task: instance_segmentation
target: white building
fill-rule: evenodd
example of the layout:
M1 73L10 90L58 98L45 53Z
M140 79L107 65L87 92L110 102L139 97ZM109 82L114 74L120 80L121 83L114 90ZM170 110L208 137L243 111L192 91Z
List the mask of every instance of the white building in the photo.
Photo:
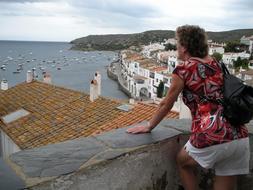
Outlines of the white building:
M253 38L253 36L248 37L244 36L242 36L240 40L240 42L241 44L250 45L250 39Z
M157 55L157 59L158 61L163 63L167 63L168 59L170 55L170 51L161 51L163 52L158 52Z
M242 59L249 59L250 56L251 55L245 52L236 53L228 52L229 53L224 53L222 58L223 62L227 65L233 65L233 61L236 61L238 58L239 57Z
M251 53L253 53L253 39L250 40L249 51Z
M168 69L169 73L173 73L172 72L178 64L179 63L178 60L177 55L178 57L177 51L175 51L171 50L173 51L169 51L169 55L167 65L168 65Z
M144 57L151 58L152 58L152 53L155 52L161 51L165 49L165 46L163 44L159 43L155 43L151 44L150 42L150 45L145 46L144 45L142 50L141 53Z
M209 46L209 55L213 55L215 53L224 54L225 51L223 46L219 45L213 45L215 44Z
M237 76L243 80L244 81L248 81L253 79L253 69L250 69L246 71L241 71Z
M253 35L248 37L244 36L240 39L240 43L243 44L250 46L249 47L249 52L252 53L253 51Z
M165 44L169 44L176 45L177 44L177 40L174 38L170 38L166 40L165 43Z
M169 89L170 81L170 76L164 76L169 73L168 72L168 67L164 65L158 63L156 60L144 58L139 57L135 54L128 53L128 56L126 56L126 59L122 61L122 63L125 67L125 71L123 70L125 78L126 78L128 91L132 94L133 97L138 98L153 98L157 97L157 88L159 85L160 81L163 81L165 86L165 90Z

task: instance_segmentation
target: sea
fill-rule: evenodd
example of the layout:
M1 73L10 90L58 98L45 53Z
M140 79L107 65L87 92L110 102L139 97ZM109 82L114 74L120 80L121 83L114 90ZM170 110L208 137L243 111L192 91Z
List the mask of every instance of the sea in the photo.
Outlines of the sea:
M71 44L64 42L41 42L19 41L0 41L0 80L7 80L9 88L13 87L18 84L26 81L26 75L28 70L32 71L37 80L42 80L44 72L51 74L52 84L87 93L89 94L90 82L94 77L95 72L100 72L102 79L101 96L117 99L127 99L128 97L118 88L118 84L107 76L106 70L110 63L118 59L118 52L108 51L88 51L90 52L82 51L70 50ZM25 186L23 182L5 162L1 156L1 147L0 150L0 190L11 190L21 189Z

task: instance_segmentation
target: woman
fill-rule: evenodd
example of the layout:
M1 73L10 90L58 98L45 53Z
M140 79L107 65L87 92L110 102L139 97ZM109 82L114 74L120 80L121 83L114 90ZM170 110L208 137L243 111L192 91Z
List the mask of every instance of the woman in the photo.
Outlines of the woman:
M249 145L248 132L245 126L236 127L232 126L222 115L223 107L217 100L222 99L223 74L217 62L212 58L208 56L208 49L207 38L204 30L197 26L186 25L178 27L176 31L178 58L184 62L177 66L173 72L171 85L167 95L160 104L158 110L152 118L147 126L139 126L128 129L127 132L133 134L150 132L164 117L171 109L182 90L184 103L188 106L191 111L192 119L191 133L190 138L184 147L177 155L177 162L181 179L186 190L194 190L198 189L197 179L193 171L198 164L204 168L213 168L215 172L214 190L231 190L235 188L237 175L247 174L249 171Z

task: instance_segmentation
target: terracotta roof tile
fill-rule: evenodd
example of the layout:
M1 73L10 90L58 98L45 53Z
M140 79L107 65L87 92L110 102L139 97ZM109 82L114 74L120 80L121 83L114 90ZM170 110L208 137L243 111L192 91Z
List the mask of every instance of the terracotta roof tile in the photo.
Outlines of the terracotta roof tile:
M22 108L31 113L27 116L23 117L7 124L0 120L0 128L22 149L32 148L73 139L81 137L85 137L125 126L148 119L152 116L156 109L154 106L142 104L138 104L129 112L125 112L116 108L122 104L118 101L117 101L99 97L95 102L91 103L87 94L77 91L51 85L36 81L29 83L23 83L0 93L0 117L7 115L12 112ZM166 116L169 117L177 118L179 114L172 112Z
M139 103L138 103L131 112L127 112L121 115L113 120L109 123L107 123L99 127L98 127L96 131L94 131L92 135L96 135L101 133L104 132L119 128L125 127L142 121L151 119L151 118L157 109L157 107L150 105ZM179 116L177 112L169 112L166 117L167 118L178 118L178 116Z

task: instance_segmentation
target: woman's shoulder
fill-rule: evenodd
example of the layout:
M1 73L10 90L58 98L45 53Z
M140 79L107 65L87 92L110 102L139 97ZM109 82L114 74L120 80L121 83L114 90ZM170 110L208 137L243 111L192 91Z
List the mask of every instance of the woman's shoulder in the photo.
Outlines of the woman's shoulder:
M194 59L189 59L187 60L186 60L182 62L177 66L182 67L183 67L183 68L188 70L189 68L190 70L193 69L198 65L199 61Z

